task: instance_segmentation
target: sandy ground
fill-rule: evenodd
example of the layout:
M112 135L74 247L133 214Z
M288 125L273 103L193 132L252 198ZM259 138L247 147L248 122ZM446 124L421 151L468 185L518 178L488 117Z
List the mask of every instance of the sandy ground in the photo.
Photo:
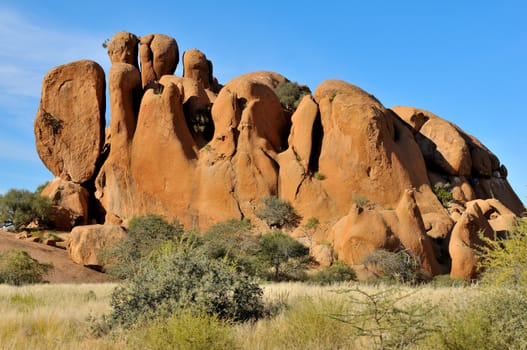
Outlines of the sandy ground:
M0 252L14 248L24 250L35 259L42 263L53 263L53 268L43 278L51 283L91 283L106 282L110 280L107 275L85 267L78 265L69 259L68 255L66 250L61 248L48 246L40 243L36 243L16 238L15 234L0 229Z

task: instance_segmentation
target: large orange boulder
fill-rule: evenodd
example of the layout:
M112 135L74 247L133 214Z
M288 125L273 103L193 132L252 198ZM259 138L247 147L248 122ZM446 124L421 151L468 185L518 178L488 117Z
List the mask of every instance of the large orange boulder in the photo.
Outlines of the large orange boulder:
M104 142L105 108L105 76L102 67L95 62L87 60L81 60L53 68L44 78L41 99L34 125L37 151L44 164L54 175L66 180L78 183L84 183L93 177L98 159Z
M213 138L200 152L198 169L196 175L196 182L197 193L193 200L193 209L199 216L199 227L206 227L213 223L231 218L254 217L253 212L260 198L278 193L278 165L276 161L277 154L283 147L289 124L283 113L279 100L272 89L245 76L241 76L231 81L222 88L212 108L212 117L214 121L215 130Z
M337 80L324 81L315 91L314 98L304 97L292 117L292 125L288 149L279 155L280 171L280 194L297 208L304 218L316 217L322 222L334 222L345 215L356 198L365 198L384 207L396 207L406 188L415 188L415 198L430 236L445 238L452 222L431 190L423 157L409 126L392 112L384 108L376 98L356 86ZM432 222L428 220L431 213L435 213Z
M138 50L139 38L135 35L128 32L122 31L117 33L116 33L108 43L107 48L108 53L110 60L112 64L119 63L126 63L132 65L137 68L139 68L138 63Z
M126 232L120 225L87 225L85 226L76 226L71 232L66 242L69 258L77 264L92 268L99 270L103 270L103 262L100 260L99 253L102 249L110 247L118 243L118 241L126 236Z
M461 278L469 281L477 275L477 268L478 256L476 251L478 246L482 246L484 243L480 237L482 235L488 238L492 238L494 232L477 201L472 201L467 203L466 211L462 214L461 218L457 221L452 231L449 246L449 251L451 258L451 270L450 274L452 278Z
M134 205L136 214L156 214L165 215L170 219L177 216L185 225L190 226L191 218L190 208L198 149L187 126L183 108L183 85L179 84L180 79L172 76L165 76L159 81L163 88L159 93L152 89L146 91L141 102L140 110L131 150L131 168L134 181L135 201Z
M430 178L434 185L442 181L445 176L447 177L455 200L463 203L478 198L497 198L517 215L521 215L525 210L521 201L514 192L506 179L507 175L506 168L500 164L498 158L473 136L467 134L455 125L439 117L428 111L412 107L397 106L392 109L413 128L418 143L429 168L439 174L431 174Z
M96 189L95 196L100 202L106 213L106 223L120 223L121 218L129 217L134 213L135 199L132 185L133 181L131 170L131 146L136 127L141 91L141 85L140 74L137 68L131 64L117 62L112 65L109 72L110 111L111 115L107 146L109 149L109 153L97 176L95 183Z
M186 78L192 79L198 82L203 88L214 92L218 92L220 87L213 75L213 66L211 61L207 59L204 53L196 49L191 49L184 52L182 59L183 63L183 76Z
M451 123L438 117L427 111L406 107L395 107L391 109L395 112L416 130L416 139L429 166L440 169L445 173L449 175L469 176L472 171L472 159L469 145L457 127Z
M327 237L332 244L339 258L353 265L360 264L367 255L379 249L394 251L404 248L417 259L421 262L422 267L432 275L440 274L441 270L436 258L431 238L427 236L424 224L416 202L413 189L404 192L395 210L382 209L371 204L367 205L362 205L353 204L349 214L337 222L330 230Z
M141 66L142 81L143 87L147 87L151 85L151 83L159 81L163 75L172 75L176 69L177 65L179 62L179 49L176 40L169 36L162 34L150 34L140 38L140 46L139 51Z
M279 82L280 84L288 80L282 75L278 73L269 71L257 71L249 73L243 75L244 78L251 81L265 85L274 90L278 86Z
M53 202L52 214L53 228L62 231L69 231L75 226L88 224L89 214L89 193L85 188L78 184L58 178L55 179L48 183L41 192L41 195L50 198Z

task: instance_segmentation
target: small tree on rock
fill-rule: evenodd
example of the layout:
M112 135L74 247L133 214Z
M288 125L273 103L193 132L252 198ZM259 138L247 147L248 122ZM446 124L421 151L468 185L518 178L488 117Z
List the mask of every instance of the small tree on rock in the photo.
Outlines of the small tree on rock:
M270 228L295 228L300 223L301 217L295 210L289 202L276 197L277 196L269 196L262 199L263 206L255 212L256 216L266 222Z

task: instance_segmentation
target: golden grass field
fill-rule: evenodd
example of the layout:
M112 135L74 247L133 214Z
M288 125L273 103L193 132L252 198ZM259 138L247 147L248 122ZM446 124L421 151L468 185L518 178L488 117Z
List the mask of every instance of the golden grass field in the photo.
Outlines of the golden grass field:
M148 343L141 329L123 330L98 337L92 333L91 328L95 320L110 311L110 297L115 284L106 283L102 284L48 284L30 285L19 287L0 285L0 349L114 349L135 348L140 349L157 348L155 340L150 339ZM264 298L269 302L287 305L283 311L276 316L253 323L226 325L226 331L231 340L229 347L244 349L327 349L350 348L354 343L357 348L357 340L350 339L351 332L348 324L336 320L330 316L344 314L350 310L350 290L356 288L356 284L342 284L335 286L316 286L300 283L282 283L278 284L264 284ZM462 302L479 293L476 287L421 287L417 288L399 287L396 293L407 296L400 303L429 305L442 310L447 310L449 304ZM392 288L387 286L360 285L360 289L368 294L374 294ZM152 333L152 327L145 326L145 332ZM181 349L190 349L195 348L187 344Z

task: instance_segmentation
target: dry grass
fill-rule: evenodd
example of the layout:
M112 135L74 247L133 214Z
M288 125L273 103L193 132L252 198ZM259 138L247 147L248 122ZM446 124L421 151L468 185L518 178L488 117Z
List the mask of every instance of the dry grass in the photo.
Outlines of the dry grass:
M91 318L97 318L110 311L110 296L115 284L46 284L17 287L0 285L0 349L122 349L131 347L130 340L138 335L127 331L98 338L90 334ZM265 300L276 305L287 305L280 314L251 324L233 325L231 331L236 342L241 349L344 349L356 345L357 340L351 336L349 325L327 316L346 313L350 308L349 290L358 287L367 293L375 293L392 287L388 286L361 285L345 283L332 286L316 286L298 283L263 284ZM462 301L479 293L478 288L462 287L422 288L399 287L398 293L411 294L404 302L411 303L427 303L444 307L450 303ZM136 347L141 344L132 344Z
M91 339L89 317L97 317L109 311L109 299L115 284L78 284L74 285L62 284L42 284L17 287L0 285L0 345L0 349L110 349L114 345L110 343L105 345L101 340Z

